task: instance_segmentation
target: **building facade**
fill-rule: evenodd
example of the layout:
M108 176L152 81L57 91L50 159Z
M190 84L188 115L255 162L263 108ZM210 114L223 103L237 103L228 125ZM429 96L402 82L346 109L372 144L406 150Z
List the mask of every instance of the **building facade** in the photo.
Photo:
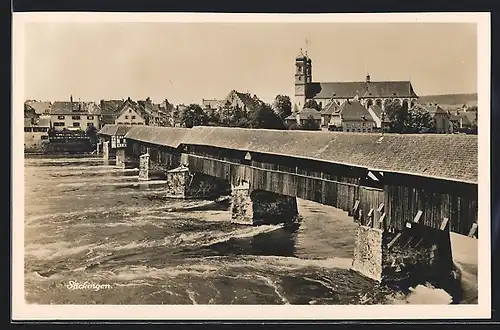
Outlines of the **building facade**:
M42 115L35 113L34 109L28 109L27 110L25 106L24 121L24 147L25 151L40 151L43 149L43 145L48 142L48 132L50 128L50 116L46 115Z
M308 100L315 100L322 110L333 101L339 106L345 102L353 99L357 97L360 103L367 108L375 104L383 110L387 102L396 100L402 104L406 103L410 107L417 102L418 96L414 91L410 81L372 81L370 75L367 75L365 81L351 82L312 82L312 61L307 54L301 53L295 58L295 92L293 108L295 112L301 111Z
M69 102L62 102L58 101L53 103L50 110L51 127L56 130L62 130L66 129L73 130L81 130L85 131L89 126L93 126L97 129L101 129L101 114L99 106L93 102L74 102L72 96Z

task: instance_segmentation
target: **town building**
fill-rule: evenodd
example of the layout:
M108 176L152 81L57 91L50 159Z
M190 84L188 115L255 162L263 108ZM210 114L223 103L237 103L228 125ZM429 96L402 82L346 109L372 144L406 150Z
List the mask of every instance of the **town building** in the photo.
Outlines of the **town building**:
M370 75L367 75L365 81L349 82L313 82L312 75L312 59L301 51L295 61L295 94L293 106L293 111L297 112L301 111L308 100L316 100L322 111L329 103L334 102L338 105L358 97L359 101L364 107L368 108L373 105L376 105L384 110L386 103L394 100L402 104L406 103L410 107L417 102L418 96L414 91L410 81L372 81Z
M433 121L433 128L435 132L439 134L446 134L453 133L453 125L451 116L449 112L441 108L438 104L434 103L435 104L419 105L415 105L421 107L430 114Z
M114 124L116 120L118 114L122 106L125 101L123 99L119 100L100 100L101 118L102 126L107 125Z
M304 108L302 111L293 113L289 116L285 118L285 124L289 127L294 124L296 124L300 126L304 125L308 120L313 120L315 124L319 127L321 127L322 119L322 114L318 111L316 109L310 108Z
M73 130L81 130L85 131L89 126L93 126L97 129L101 129L101 111L99 106L93 102L73 101L72 95L69 102L61 101L57 101L53 103L50 109L51 127L56 130L62 130L66 129Z
M50 128L50 116L46 115L42 115L35 112L34 108L31 107L25 104L24 119L24 147L25 151L39 151L43 149L43 144L48 142L48 132Z
M220 100L212 99L202 99L202 108L208 115L212 115L216 112L221 108L221 102Z
M150 114L147 113L146 109L143 104L140 104L130 99L130 97L126 100L125 100L118 110L115 121L115 124L122 125L148 125L150 120Z
M53 103L45 101L27 100L25 103L25 107L29 107L29 108L33 109L34 112L39 115L49 115L52 104Z

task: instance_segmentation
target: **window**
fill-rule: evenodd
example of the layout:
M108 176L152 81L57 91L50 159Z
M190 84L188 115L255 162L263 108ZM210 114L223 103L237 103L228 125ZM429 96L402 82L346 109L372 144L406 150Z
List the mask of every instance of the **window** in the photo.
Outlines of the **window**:
M48 136L46 135L42 135L41 138L41 140L47 140L48 138Z
M63 126L64 126L64 122L54 122L53 125L54 127Z
M60 120L64 120L65 118L65 116L58 116L59 121Z
M128 119L128 115L125 115L125 119Z
M93 123L92 122L88 122L87 125L87 127L93 126Z
M89 120L93 120L94 118L94 116L87 116L88 121Z
M73 127L80 127L80 123L78 122L74 122L73 125Z
M319 107L322 108L322 102L319 102Z
M24 127L24 132L31 132L32 130L32 128L30 127Z
M80 116L76 115L72 116L72 119L75 120L79 120L82 118Z
M136 117L137 116L133 115L132 114L131 119L136 119ZM158 118L157 117L157 119L158 119Z
M127 111L130 113L132 113L132 110L130 109Z

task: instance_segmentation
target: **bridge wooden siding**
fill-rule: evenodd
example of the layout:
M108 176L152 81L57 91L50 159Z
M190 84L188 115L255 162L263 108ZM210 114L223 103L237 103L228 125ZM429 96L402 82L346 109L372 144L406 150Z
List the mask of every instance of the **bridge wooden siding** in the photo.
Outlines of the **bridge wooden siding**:
M388 171L384 173L382 186L374 187L365 187L364 178L368 172L368 168L333 163L325 161L262 153L250 151L250 159L246 159L248 151L235 149L193 144L189 138L183 139L177 137L176 143L167 143L167 146L147 142L148 138L136 139L127 137L131 147L127 153L131 152L137 156L149 150L152 162L162 163L168 167L178 167L182 156L188 161L190 170L229 180L234 184L241 179L249 180L253 189L262 189L285 195L293 196L333 206L351 213L360 223L376 227L402 229L409 222L416 221L435 228L441 228L448 218L451 231L467 235L477 222L477 214L478 200L477 183L464 182Z

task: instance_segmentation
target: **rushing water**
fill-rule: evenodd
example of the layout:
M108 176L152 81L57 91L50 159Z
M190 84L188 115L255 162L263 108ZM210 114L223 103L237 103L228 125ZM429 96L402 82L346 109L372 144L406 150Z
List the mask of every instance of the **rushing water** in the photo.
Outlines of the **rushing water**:
M215 204L208 201L188 201L168 199L163 196L163 181L138 182L138 169L116 169L113 163L97 158L25 158L25 296L28 303L51 304L371 304L409 302L407 298L395 298L400 294L389 290L349 270L352 260L355 225L344 211L299 199L299 211L302 219L299 228L284 228L280 226L249 226L230 224L229 204ZM71 282L103 285L100 289L71 289ZM433 303L448 302L449 296L445 293L431 299Z

